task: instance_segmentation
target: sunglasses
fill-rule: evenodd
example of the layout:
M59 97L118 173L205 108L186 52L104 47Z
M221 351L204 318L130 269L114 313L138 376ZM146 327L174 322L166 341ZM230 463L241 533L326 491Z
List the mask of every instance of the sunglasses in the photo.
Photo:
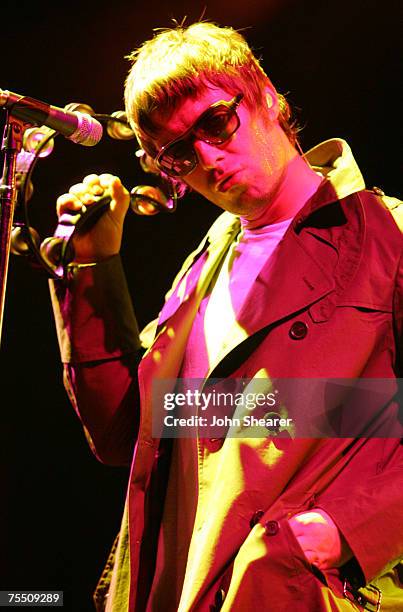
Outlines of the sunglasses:
M173 177L182 177L191 173L198 164L198 158L192 143L197 139L212 145L220 145L228 141L240 126L240 120L237 114L236 110L244 96L241 92L230 101L220 101L210 106L182 136L162 147L155 159L155 163L158 169Z

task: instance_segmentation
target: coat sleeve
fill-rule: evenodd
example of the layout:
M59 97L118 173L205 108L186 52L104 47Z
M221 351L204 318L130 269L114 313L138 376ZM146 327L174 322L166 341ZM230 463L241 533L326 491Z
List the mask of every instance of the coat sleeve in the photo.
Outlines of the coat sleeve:
M130 463L137 432L139 417L137 373L138 361L141 355L141 345L136 321L120 259L116 256L100 264L70 267L68 282L49 281L60 349L64 370L64 383L70 399L83 425L86 436L94 453L101 461L114 465L125 465Z
M399 263L395 287L393 308L394 316L394 329L396 338L397 356L397 368L399 377L403 379L403 247ZM403 201L389 196L382 196L382 202L389 211L400 230L403 238Z
M120 257L117 255L103 262L95 264L69 266L68 282L50 281L50 289L59 345L64 369L64 384L71 402L83 425L85 434L92 450L100 461L113 465L130 465L138 430L140 414L137 367L143 353L153 342L157 329L157 320L151 322L139 333ZM206 244L205 238L198 249L188 256L165 299L168 299L176 286Z
M374 444L383 445L384 461L378 465L378 473L364 482L360 478L359 470L350 470L347 481L339 480L339 489L327 499L322 499L320 505L332 518L354 553L354 562L351 567L358 570L356 574L360 586L370 582L380 574L403 560L403 440L393 439L378 440L369 441ZM396 274L393 302L393 318L396 349L396 358L395 369L400 389L398 396L402 397L403 361L403 259L401 255ZM403 231L403 203L395 198L389 198L385 196L383 200L399 228ZM402 408L400 405L400 419L403 419Z

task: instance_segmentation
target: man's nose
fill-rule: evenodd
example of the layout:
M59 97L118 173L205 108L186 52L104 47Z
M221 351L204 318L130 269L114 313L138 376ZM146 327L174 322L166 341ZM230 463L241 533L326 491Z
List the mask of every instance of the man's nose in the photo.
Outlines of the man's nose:
M200 166L205 170L215 169L224 156L224 152L220 148L213 144L209 144L201 140L196 139L193 144L194 149L196 153Z

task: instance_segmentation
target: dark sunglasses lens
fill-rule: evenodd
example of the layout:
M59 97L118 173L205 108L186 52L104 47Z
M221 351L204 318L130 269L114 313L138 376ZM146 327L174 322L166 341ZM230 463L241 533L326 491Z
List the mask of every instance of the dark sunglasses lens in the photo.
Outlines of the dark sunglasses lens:
M222 144L227 140L235 133L239 126L239 120L235 109L223 106L221 107L216 107L206 114L194 128L194 132L197 137L206 142L213 144Z
M161 168L168 174L174 176L183 176L190 173L194 169L197 164L197 159L194 151L190 143L186 141L179 141L169 146L162 154L158 161Z

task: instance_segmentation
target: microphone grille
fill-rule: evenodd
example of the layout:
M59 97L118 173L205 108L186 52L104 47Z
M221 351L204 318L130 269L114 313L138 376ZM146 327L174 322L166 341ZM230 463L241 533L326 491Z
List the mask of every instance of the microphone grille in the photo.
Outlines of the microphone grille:
M73 134L68 138L76 143L86 146L94 146L101 140L103 133L102 125L95 119L88 114L74 111L78 118L78 123L77 128Z

